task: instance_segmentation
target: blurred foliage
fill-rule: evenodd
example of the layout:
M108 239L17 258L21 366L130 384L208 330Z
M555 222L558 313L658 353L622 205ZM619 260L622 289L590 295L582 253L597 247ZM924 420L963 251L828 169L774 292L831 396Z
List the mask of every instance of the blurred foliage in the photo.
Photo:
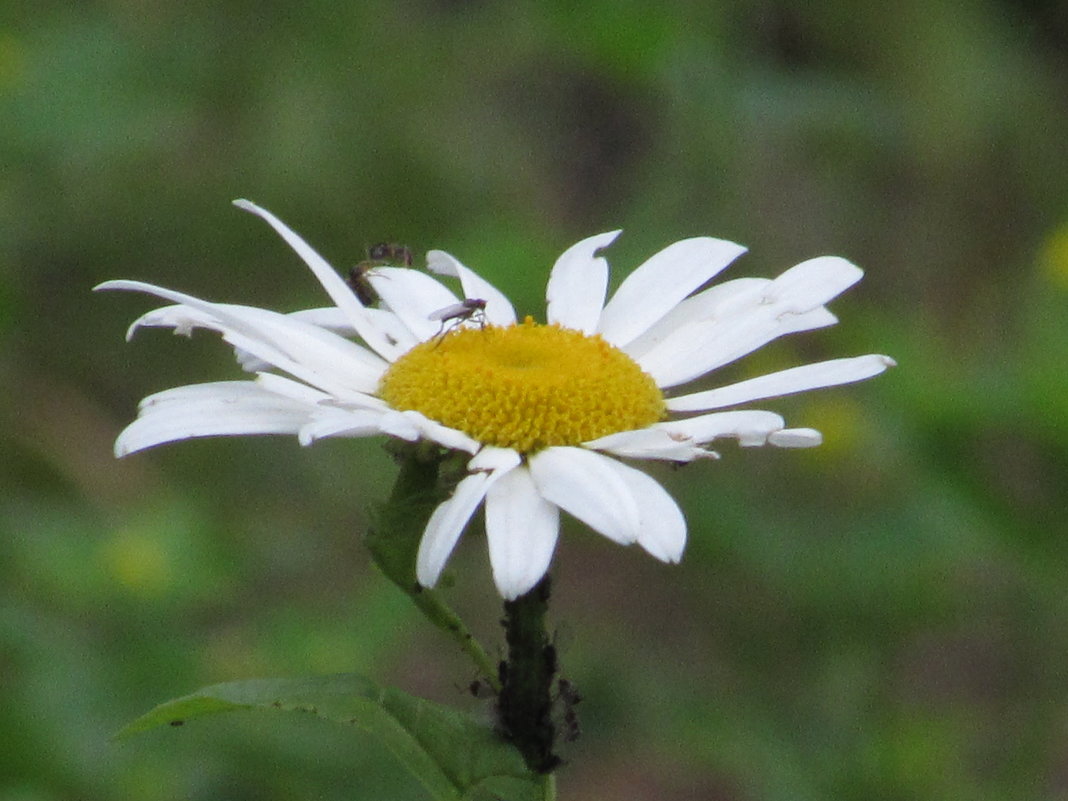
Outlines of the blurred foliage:
M827 435L814 452L725 451L723 461L656 473L681 498L692 532L685 563L670 568L569 525L558 559L554 616L565 670L583 691L583 732L559 778L562 800L1068 799L1068 545L1064 511L1068 485L1068 14L1052 0L964 0L872 6L780 0L650 4L596 0L533 4L470 0L333 2L4 2L0 6L0 567L0 801L423 798L422 791L372 739L318 721L247 716L192 724L116 745L108 736L156 703L220 680L356 670L447 703L463 703L471 669L371 567L359 541L369 505L388 491L394 468L374 441L324 442L304 451L287 439L196 441L113 462L110 443L145 394L170 386L236 375L228 351L208 335L187 341L148 331L124 346L124 326L150 306L141 296L90 296L99 280L137 277L213 299L291 309L323 303L316 282L262 222L229 207L229 199L246 196L278 213L341 268L378 240L449 249L538 315L548 266L576 238L622 226L626 230L609 255L619 278L656 249L689 234L722 235L753 247L730 275L771 275L809 256L837 252L864 266L868 278L834 306L844 324L770 347L715 380L832 356L885 351L902 366L873 382L766 404ZM476 526L453 561L455 603L496 643L498 607Z

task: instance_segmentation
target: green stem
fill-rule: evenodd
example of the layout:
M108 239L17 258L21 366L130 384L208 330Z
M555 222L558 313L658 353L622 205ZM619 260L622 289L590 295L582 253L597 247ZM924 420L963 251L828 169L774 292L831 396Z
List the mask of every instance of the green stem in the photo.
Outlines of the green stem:
M427 523L434 510L452 491L457 470L452 454L427 443L404 443L392 441L389 447L399 465L399 473L389 498L377 511L374 522L365 539L372 557L385 576L403 591L430 622L455 641L472 660L483 677L496 692L501 689L495 663L459 617L444 601L439 592L418 585L415 570L418 547ZM448 476L443 481L443 465Z
M459 646L472 660L483 678L496 693L502 689L497 674L496 664L456 613L444 602L436 591L419 587L414 591L408 593L412 600L428 620L456 641Z
M552 687L557 668L556 648L549 642L545 624L549 595L549 578L546 577L529 592L504 604L505 615L504 622L509 657L501 668L502 688L499 697L500 722L505 734L521 753L530 769L539 774L549 774L559 765L560 759L553 752L556 731L552 719ZM550 785L543 785L549 793Z
M556 784L555 773L548 773L541 776L542 801L556 801Z

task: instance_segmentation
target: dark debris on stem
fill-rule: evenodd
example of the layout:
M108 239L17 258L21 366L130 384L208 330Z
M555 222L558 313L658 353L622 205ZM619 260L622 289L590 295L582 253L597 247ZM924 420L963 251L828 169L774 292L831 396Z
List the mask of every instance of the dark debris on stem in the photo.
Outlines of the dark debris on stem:
M553 719L553 686L558 667L556 649L549 639L546 631L545 620L550 592L550 582L547 576L530 591L512 601L504 602L504 625L509 657L500 663L499 670L501 689L498 700L499 721L503 733L521 753L530 769L540 774L551 773L562 762L555 753L556 729Z

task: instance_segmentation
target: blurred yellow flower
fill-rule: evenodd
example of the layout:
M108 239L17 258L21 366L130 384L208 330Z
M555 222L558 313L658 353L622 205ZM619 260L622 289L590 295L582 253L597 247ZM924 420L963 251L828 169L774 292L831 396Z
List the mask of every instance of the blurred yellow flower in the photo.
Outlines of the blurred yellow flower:
M159 596L172 584L173 574L168 554L159 541L147 532L126 530L118 532L108 541L103 544L101 559L108 571L118 583L133 594L145 596Z
M1039 260L1041 269L1046 277L1055 285L1062 289L1068 289L1068 220L1055 228L1043 244Z

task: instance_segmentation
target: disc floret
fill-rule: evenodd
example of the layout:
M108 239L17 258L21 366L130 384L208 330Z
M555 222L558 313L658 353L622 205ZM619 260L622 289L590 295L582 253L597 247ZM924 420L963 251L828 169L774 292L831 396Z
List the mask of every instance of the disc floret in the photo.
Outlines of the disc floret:
M642 428L659 420L666 414L663 396L656 384L630 357L598 336L555 325L538 324L529 317L519 325L459 329L419 345L397 360L383 377L378 394L396 409L413 409L442 424L461 431L481 442L526 453L552 446L572 446L616 432Z

